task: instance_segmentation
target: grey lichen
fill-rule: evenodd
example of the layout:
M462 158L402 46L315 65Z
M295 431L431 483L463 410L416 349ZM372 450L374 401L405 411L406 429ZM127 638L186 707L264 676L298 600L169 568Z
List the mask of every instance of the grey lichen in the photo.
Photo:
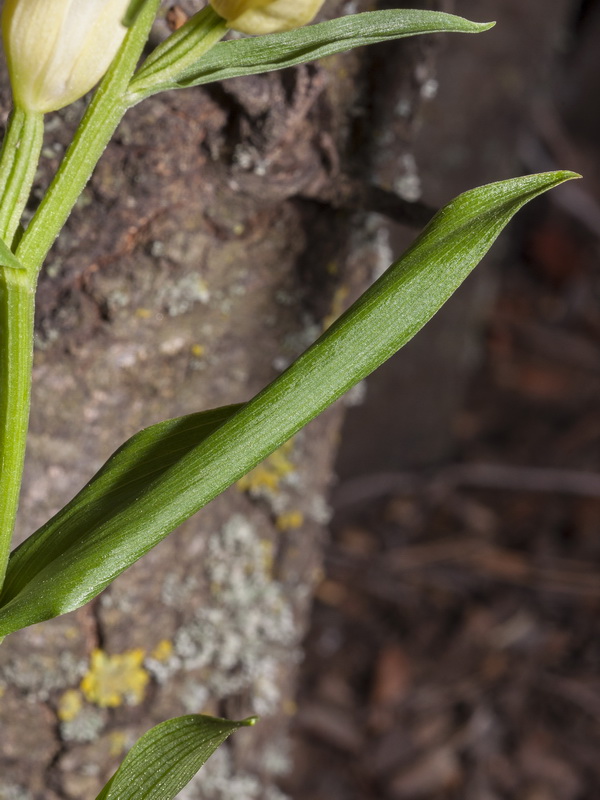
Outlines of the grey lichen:
M186 713L197 713L205 708L210 698L209 692L205 684L192 680L187 680L184 684L179 694L181 701Z
M333 514L333 510L323 495L319 494L315 494L308 498L306 513L307 517L321 525L326 525L331 521Z
M192 594L198 588L198 578L194 575L187 577L182 580L181 576L176 573L168 573L163 582L161 593L161 597L162 601L166 606L183 610L187 605Z
M163 307L170 317L178 316L190 310L198 302L204 304L209 302L211 294L206 283L200 274L196 272L191 272L176 282L163 285L159 291L157 299L159 305Z
M15 784L11 784L9 785L0 785L0 800L32 800L32 795L24 788Z
M265 784L265 779L261 779L256 775L234 769L230 752L227 747L220 747L211 757L203 768L178 796L175 800L290 800L276 786L270 783Z
M246 689L251 695L255 713L268 714L274 711L280 699L277 676L282 664L298 659L298 633L291 606L285 596L283 586L271 577L263 543L249 519L235 514L209 542L205 567L214 602L199 609L191 622L180 629L175 638L175 652L185 670L200 670L207 688L214 697L221 698Z
M394 189L399 196L406 200L411 202L418 201L422 196L422 190L421 181L416 160L412 154L408 153L401 156L399 163L400 175L394 182Z
M311 345L312 345L322 332L321 325L316 322L307 312L303 316L303 324L301 329L290 333L285 336L283 340L283 347L286 352L296 356Z
M394 262L394 253L390 239L390 228L384 217L376 213L371 213L366 217L364 226L357 226L351 234L349 249L352 254L350 258L351 264L371 264L371 281L377 280L388 268Z
M182 669L182 660L175 654L171 654L167 659L159 659L148 657L144 660L144 666L160 686L166 684L170 678ZM196 711L201 705L191 710Z
M85 672L86 663L67 651L62 653L58 659L38 654L33 654L27 658L16 658L10 661L0 669L0 682L14 686L26 693L30 699L45 701L49 699L50 693L56 690L64 689L77 683Z
M291 752L291 745L289 739L285 738L279 738L269 743L264 749L262 755L262 768L270 775L278 777L282 777L290 773L293 766Z
M84 743L95 741L99 736L106 722L106 714L92 707L85 707L77 715L74 719L60 723L60 734L63 741Z

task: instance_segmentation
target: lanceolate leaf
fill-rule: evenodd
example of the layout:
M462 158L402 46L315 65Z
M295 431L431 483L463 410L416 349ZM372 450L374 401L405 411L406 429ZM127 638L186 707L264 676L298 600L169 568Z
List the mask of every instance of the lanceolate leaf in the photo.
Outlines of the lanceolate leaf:
M241 722L233 722L218 718L200 715L188 715L169 720L156 726L143 735L128 753L121 765L95 800L172 800L193 777L218 747L236 730L254 724L255 718L250 718Z
M454 15L438 12L399 9L349 15L326 22L297 29L289 32L218 43L192 66L185 69L174 79L167 82L154 81L152 64L147 70L142 66L130 85L130 95L132 104L151 94L168 89L188 87L235 77L272 71L321 58L369 44L421 34L444 32L476 33L488 30L495 23L475 23Z
M176 527L239 478L406 343L431 318L481 260L508 221L528 200L576 175L568 172L554 172L514 179L482 187L461 195L438 213L412 246L360 299L275 381L245 405L177 420L147 429L122 447L87 488L12 554L0 606L0 636L81 606ZM196 432L198 423L207 427Z

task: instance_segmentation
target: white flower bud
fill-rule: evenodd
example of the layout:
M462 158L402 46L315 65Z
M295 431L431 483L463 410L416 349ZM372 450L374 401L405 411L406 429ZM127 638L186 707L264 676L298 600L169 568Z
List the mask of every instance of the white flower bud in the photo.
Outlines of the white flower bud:
M311 21L322 7L324 0L210 0L211 4L216 12L226 20L231 28L249 34L264 34L280 32L303 26Z
M5 51L16 105L25 110L45 113L68 105L87 93L104 75L116 54L127 31L121 22L129 4L129 0L4 0L2 14L2 31Z

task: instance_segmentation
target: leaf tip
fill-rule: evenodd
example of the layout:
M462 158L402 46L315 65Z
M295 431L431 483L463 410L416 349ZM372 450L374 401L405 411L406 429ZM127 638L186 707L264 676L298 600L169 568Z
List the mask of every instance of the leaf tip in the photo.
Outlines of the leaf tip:
M541 174L540 177L547 177L550 184L554 187L571 180L581 179L582 175L576 172L569 170L556 170L551 172Z
M563 180L583 179L583 176L579 173L568 170L563 170L556 174L560 174L563 176Z
M251 716L241 721L240 720L239 725L243 727L252 727L256 725L259 720L259 716Z

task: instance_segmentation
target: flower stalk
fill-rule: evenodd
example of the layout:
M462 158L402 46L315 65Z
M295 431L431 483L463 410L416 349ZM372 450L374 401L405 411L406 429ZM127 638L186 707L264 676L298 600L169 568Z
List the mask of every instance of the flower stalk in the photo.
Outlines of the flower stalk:
M194 64L226 34L229 29L228 23L209 6L191 17L183 26L173 33L150 54L132 80L128 95L130 106L160 90L162 86L174 80L188 68Z
M24 462L29 413L33 347L35 275L3 264L0 268L0 587L3 582L18 504ZM28 200L39 160L43 138L43 115L15 108L11 114L0 157L0 238L10 247L18 229L23 211Z
M7 130L0 155L0 237L10 248L14 236L19 226L23 211L28 200L38 164L43 141L43 115L35 111L26 111L17 107L11 112Z

